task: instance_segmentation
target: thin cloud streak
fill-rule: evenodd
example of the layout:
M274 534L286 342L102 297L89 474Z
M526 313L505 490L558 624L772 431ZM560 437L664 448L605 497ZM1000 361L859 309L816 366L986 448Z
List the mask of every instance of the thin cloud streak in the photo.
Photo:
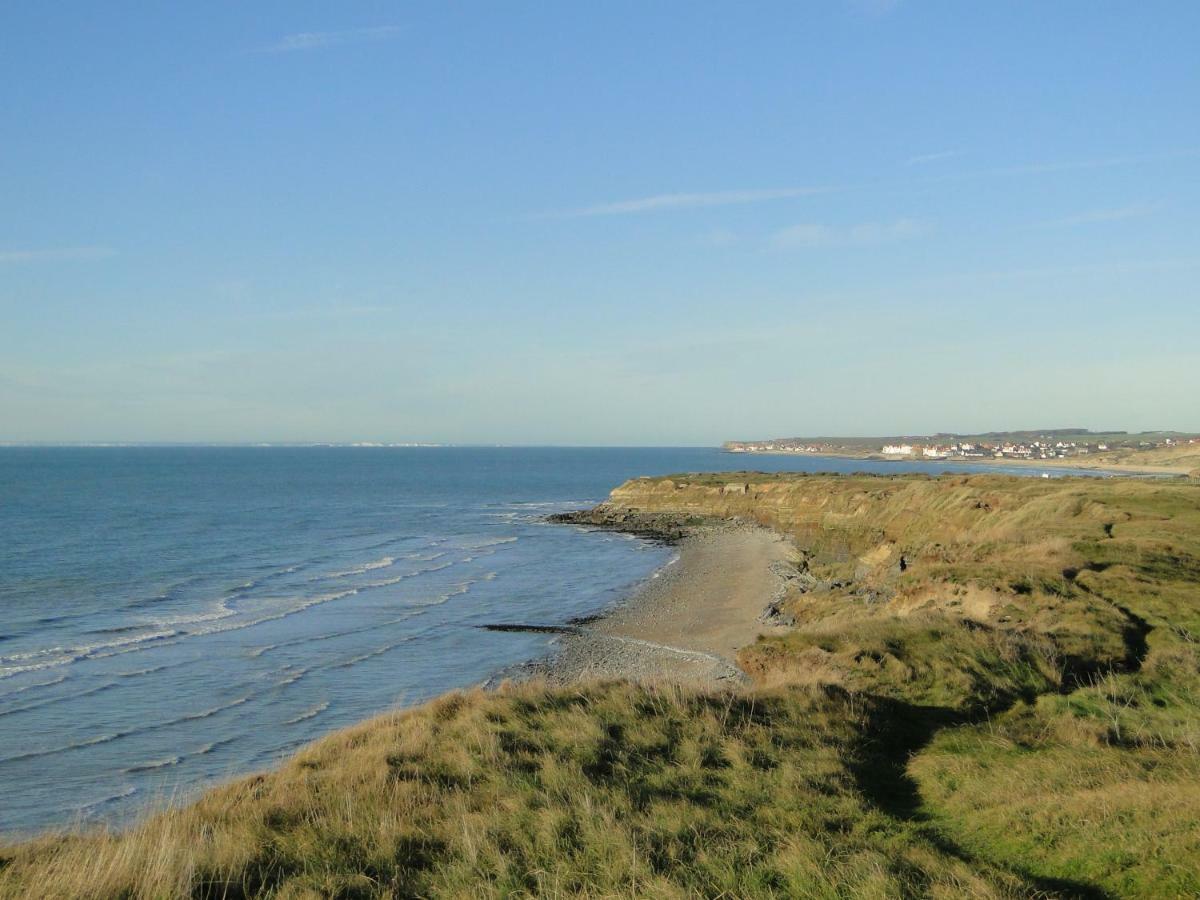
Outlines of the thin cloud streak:
M321 32L303 32L286 35L275 43L263 48L260 52L269 53L282 53L313 50L345 44L378 41L394 38L400 34L401 27L393 25L364 28Z
M948 159L957 156L959 152L952 150L938 152L914 156L905 161L905 165L910 166L919 165Z
M106 259L115 255L115 251L108 247L89 246L51 249L26 249L0 250L0 264L7 263L11 264Z
M772 189L663 194L595 205L578 209L549 214L557 218L570 218L623 215L759 203L816 195L830 192L833 188L780 188Z
M799 224L777 231L770 241L774 248L784 250L840 246L867 246L889 243L916 238L928 233L929 227L921 221L907 218L889 222L868 222L846 227L838 227L813 223Z

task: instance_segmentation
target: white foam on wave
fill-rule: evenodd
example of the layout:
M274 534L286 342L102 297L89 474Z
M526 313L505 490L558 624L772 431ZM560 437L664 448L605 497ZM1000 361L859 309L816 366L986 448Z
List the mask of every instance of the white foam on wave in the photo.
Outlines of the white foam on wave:
M173 629L168 629L111 641L64 647L60 646L6 656L0 656L0 679L12 677L23 672L36 671L69 664L85 658L99 656L98 651L144 644L177 636L180 632Z
M117 793L86 804L80 805L74 808L76 812L84 815L100 807L128 798L139 791L136 786L127 786Z
M392 566L397 558L390 556L385 556L380 559L348 569L314 576L308 579L310 582L349 577Z
M274 687L284 687L295 683L308 674L312 670L309 668L301 668L288 672L286 677L274 683Z
M314 718L330 707L330 701L324 701L303 712L291 719L285 721L280 724L284 725L293 725Z
M148 624L157 627L176 627L224 619L236 615L236 611L229 604L234 599L233 595L223 598L208 612L154 618L149 620Z
M131 774L142 773L170 767L177 765L183 759L177 755L140 763L122 770L122 774Z
M132 628L152 628L156 630L117 639L73 646L59 646L0 657L0 680L22 673L68 665L83 659L101 659L158 646L173 644L183 639L241 630L294 615L319 605L359 594L363 591L394 585L404 580L448 569L458 564L471 562L482 556L492 555L497 547L519 541L517 536L506 536L459 548L476 554L417 569L389 578L299 600L289 607L268 614L238 618L239 611L230 605L239 596L237 588L206 612L158 618L128 626ZM387 556L351 570L319 577L309 581L330 579L379 570L396 564L396 557ZM448 555L443 550L423 561L434 561ZM197 627L230 620L235 620L216 627ZM461 592L456 591L434 602L441 602ZM249 581L242 588L252 587L260 582ZM278 572L290 571L299 567L294 566ZM273 647L258 649L259 654Z
M409 560L420 561L432 561L443 557L447 555L447 551L441 551L433 553L417 553L407 554L404 558Z
M422 606L431 606L440 605L448 601L454 597L462 595L467 593L475 582L473 581L468 581L456 585L454 590L442 594L433 600Z
M460 548L466 550L478 550L490 547L513 543L519 541L519 536L509 536L499 538L486 540L468 545Z
M187 755L191 757L207 755L216 749L230 744L234 742L238 739L239 735L233 735L231 736L204 744L194 752Z

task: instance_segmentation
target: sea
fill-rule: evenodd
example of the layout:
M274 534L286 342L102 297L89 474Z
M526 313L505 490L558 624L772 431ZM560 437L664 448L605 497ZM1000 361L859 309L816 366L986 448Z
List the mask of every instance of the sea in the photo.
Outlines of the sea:
M548 513L591 506L633 476L723 470L995 472L994 466L734 454L703 448L329 447L0 447L0 835L101 823L120 826L145 809L182 799L208 784L272 766L305 742L369 716L472 685L551 650L552 635L483 631L486 623L559 624L609 608L669 560L670 549L627 536L546 523Z

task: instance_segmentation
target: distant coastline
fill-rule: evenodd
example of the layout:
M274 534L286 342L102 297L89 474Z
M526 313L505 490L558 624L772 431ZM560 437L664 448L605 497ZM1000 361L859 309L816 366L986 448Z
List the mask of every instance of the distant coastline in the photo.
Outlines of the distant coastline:
M1067 469L1086 469L1118 475L1148 475L1162 477L1189 475L1194 468L1184 465L1156 465L1117 463L1108 463L1077 458L1051 459L1032 459L981 457L941 459L889 456L878 453L833 452L829 451L799 453L787 450L769 450L741 451L728 449L723 452L748 456L777 456L868 460L878 462L894 462L919 461L924 463L949 465L962 464L1008 467Z
M940 433L929 435L913 435L862 437L788 437L743 441L726 441L721 447L726 452L756 455L806 456L877 461L910 461L1024 468L1072 469L1128 475L1177 476L1200 476L1200 435L1177 431L1131 432L1119 431L1097 432L1079 428L984 432L977 434Z

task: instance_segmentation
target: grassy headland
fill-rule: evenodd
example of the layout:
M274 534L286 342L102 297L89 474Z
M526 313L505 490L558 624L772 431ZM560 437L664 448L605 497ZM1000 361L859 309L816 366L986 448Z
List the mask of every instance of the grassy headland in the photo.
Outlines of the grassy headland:
M788 627L743 648L738 661L756 682L748 691L716 693L614 682L551 688L533 684L451 695L417 709L387 715L316 742L275 772L240 780L121 833L53 835L0 850L0 894L7 896L171 897L620 896L631 897L1190 896L1200 891L1200 527L1200 484L1127 480L767 475L745 474L641 479L620 486L593 518L606 525L653 530L730 517L757 522L791 537L796 549L778 614Z

